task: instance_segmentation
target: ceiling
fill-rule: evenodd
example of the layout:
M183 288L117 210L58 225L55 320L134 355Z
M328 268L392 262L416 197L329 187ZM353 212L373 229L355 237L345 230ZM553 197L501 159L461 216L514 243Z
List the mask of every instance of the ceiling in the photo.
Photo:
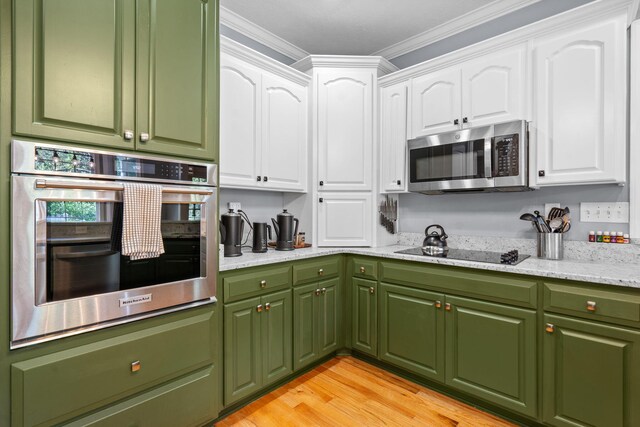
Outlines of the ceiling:
M235 13L311 54L369 55L416 35L433 29L447 22L471 15L476 11L489 5L518 3L511 0L258 0L221 0L221 6Z

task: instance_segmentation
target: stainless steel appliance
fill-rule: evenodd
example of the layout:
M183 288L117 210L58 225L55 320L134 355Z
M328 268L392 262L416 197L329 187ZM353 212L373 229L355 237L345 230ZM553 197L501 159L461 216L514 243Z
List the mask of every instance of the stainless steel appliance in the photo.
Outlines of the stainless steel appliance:
M422 246L408 249L396 251L396 253L414 255L421 257L435 257L469 261L499 264L504 264L515 265L530 257L529 255L521 254L516 250L514 250L502 253L498 252L457 249L449 248L447 252L433 255L430 255L424 252Z
M240 213L236 213L232 208L228 212L221 215L220 224L221 242L224 246L224 257L234 257L242 255L242 238L244 230L244 219Z
M216 250L217 246L216 169L215 165L41 143L13 140L12 145L12 349L23 346L216 301ZM161 228L165 252L158 258L133 261L120 253L122 228L122 194L124 181L155 183L162 186Z
M287 208L282 211L284 212L277 214L277 223L275 219L271 218L277 238L276 245L276 250L294 250L294 236L297 235L298 231L299 220L292 214L287 212Z
M484 191L528 191L528 126L524 120L462 130L418 138L408 141L409 165L409 191L427 194L441 194L445 192Z
M266 223L254 222L253 225L253 241L252 252L257 253L263 253L268 251L267 242L267 236L270 240L272 237L271 230L271 226Z
M425 255L440 256L446 255L449 249L446 240L448 237L443 227L437 224L429 225L425 230L425 238L423 242L422 250ZM429 234L429 230L433 228L438 228L440 232L434 230Z

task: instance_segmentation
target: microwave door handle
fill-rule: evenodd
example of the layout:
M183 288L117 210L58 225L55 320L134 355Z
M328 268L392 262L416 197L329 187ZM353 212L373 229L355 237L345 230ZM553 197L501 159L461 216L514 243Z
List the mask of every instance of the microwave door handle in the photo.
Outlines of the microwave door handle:
M490 179L492 178L492 138L486 137L484 143L484 158L485 178Z

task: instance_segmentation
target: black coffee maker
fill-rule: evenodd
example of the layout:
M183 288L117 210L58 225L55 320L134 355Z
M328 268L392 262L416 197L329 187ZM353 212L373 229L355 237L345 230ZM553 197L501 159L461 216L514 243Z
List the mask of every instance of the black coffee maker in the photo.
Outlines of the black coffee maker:
M244 221L243 217L232 209L229 209L229 212L221 215L220 224L221 242L224 246L224 257L230 257L241 256L242 254L241 250L244 227Z
M283 212L277 215L277 223L275 219L271 218L277 238L276 245L276 250L294 250L294 236L297 235L299 221L293 214L289 213L284 208ZM294 221L295 223L295 229L294 226Z
M257 253L262 253L267 252L267 235L270 240L272 238L271 231L271 226L266 223L254 222L253 225L253 241L252 252Z

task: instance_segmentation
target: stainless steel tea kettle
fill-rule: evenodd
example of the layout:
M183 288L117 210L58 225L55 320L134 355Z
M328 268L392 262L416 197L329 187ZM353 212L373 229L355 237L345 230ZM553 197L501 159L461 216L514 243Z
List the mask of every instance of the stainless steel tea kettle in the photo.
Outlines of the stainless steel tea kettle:
M277 214L277 223L275 219L271 218L277 238L276 243L276 250L294 250L294 237L298 232L298 228L299 220L292 214L287 212L287 208L282 211L284 212ZM293 225L295 221L295 229Z
M422 251L425 255L436 256L445 256L448 251L448 246L446 240L448 237L443 227L437 224L429 225L425 230L425 235L426 237L423 242ZM428 232L432 228L440 228L440 233L437 231Z

